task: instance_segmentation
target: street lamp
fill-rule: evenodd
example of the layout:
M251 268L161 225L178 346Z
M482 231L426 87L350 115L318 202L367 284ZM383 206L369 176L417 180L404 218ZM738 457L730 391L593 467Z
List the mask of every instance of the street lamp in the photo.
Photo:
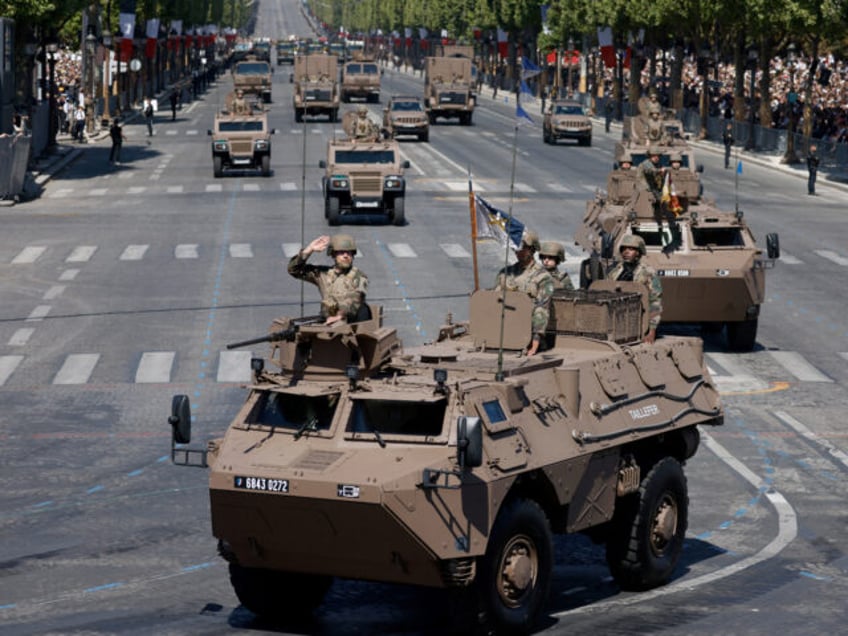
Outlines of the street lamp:
M757 67L758 55L756 48L752 47L748 49L747 67L750 72L750 93L749 98L750 104L749 111L749 124L748 137L744 149L747 150L755 150L755 134L754 130L755 122L755 80Z
M105 68L103 74L103 89L104 101L103 120L102 122L104 126L108 126L111 119L110 103L112 94L111 77L111 69L112 35L107 25L102 32L102 43L106 51Z
M568 82L567 92L567 96L571 98L573 91L572 75L573 61L574 41L572 37L569 37L567 44L568 50L567 54L568 56L568 74L567 78Z
M787 48L787 65L790 75L790 87L787 99L788 118L786 151L780 163L789 164L796 164L800 162L795 151L795 106L797 99L794 82L795 74L797 67L797 61L796 50L794 44L789 44Z

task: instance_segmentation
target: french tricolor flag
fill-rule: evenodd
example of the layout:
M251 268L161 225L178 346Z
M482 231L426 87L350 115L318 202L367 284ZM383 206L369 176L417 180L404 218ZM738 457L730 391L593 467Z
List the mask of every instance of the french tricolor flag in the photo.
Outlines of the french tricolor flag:
M615 48L613 44L613 36L611 27L604 27L602 28L598 28L598 38L601 55L606 68L614 68L616 64Z

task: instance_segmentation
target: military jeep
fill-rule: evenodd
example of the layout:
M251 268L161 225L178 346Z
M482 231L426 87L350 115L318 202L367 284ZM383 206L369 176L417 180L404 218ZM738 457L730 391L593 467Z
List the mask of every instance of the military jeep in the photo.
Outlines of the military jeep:
M263 177L271 175L270 159L271 155L271 135L276 133L276 129L269 128L267 112L251 105L246 113L236 113L228 108L215 114L213 129L208 129L207 134L212 137L213 174L215 178L221 178L226 170L260 170Z
M591 146L592 136L592 124L585 108L580 102L574 100L556 99L549 103L545 111L543 123L543 141L548 144L556 144L559 139L571 139L576 140L580 146Z
M421 141L429 141L429 118L421 98L413 96L392 96L387 106L383 112L383 128L388 136L395 138L399 136L415 136Z

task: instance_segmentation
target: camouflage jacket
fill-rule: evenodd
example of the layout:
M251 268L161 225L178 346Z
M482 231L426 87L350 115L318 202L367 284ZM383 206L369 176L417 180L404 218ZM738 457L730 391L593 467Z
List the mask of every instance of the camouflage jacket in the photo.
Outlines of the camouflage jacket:
M651 267L640 262L635 265L632 281L643 284L648 288L649 312L649 324L651 328L656 329L659 325L661 320L662 306L662 285L659 277ZM617 262L610 271L606 277L610 280L618 280L624 271L624 266L623 262Z
M637 169L639 179L641 187L655 193L661 192L663 185L663 175L659 167L655 166L649 158L641 162Z
M495 286L495 290L521 291L526 292L533 301L532 329L534 335L543 335L548 325L550 312L550 302L554 287L554 281L550 274L538 263L534 261L527 268L523 268L520 263L515 263L501 270L498 274Z
M354 322L367 293L368 277L360 270L353 265L347 272L341 272L333 266L308 264L299 251L288 263L288 273L296 278L317 285L322 296L321 307L321 315L325 317L333 316L341 312L348 322Z
M574 288L573 284L567 272L549 271L553 282L553 289L558 290L562 289L569 290L573 290Z

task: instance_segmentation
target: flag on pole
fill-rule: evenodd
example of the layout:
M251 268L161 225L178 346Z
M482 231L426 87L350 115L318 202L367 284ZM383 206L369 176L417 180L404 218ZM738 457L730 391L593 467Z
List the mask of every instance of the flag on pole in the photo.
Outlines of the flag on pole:
M477 239L487 239L496 240L501 246L506 247L508 242L514 250L520 247L525 228L524 224L518 221L514 216L510 216L492 205L480 196L475 193L475 207L477 224Z
M737 168L736 170L737 174L741 174L743 173L742 162L740 159L737 163Z
M611 27L602 27L597 30L600 49L605 68L612 68L616 67L615 50L613 43L613 36Z
M526 57L522 57L522 71L521 75L522 85L525 80L535 77L541 73L541 68L535 64L530 60Z
M521 120L524 119L531 124L534 124L534 120L530 116L522 107L518 99L516 102L516 117L517 123L521 123Z

